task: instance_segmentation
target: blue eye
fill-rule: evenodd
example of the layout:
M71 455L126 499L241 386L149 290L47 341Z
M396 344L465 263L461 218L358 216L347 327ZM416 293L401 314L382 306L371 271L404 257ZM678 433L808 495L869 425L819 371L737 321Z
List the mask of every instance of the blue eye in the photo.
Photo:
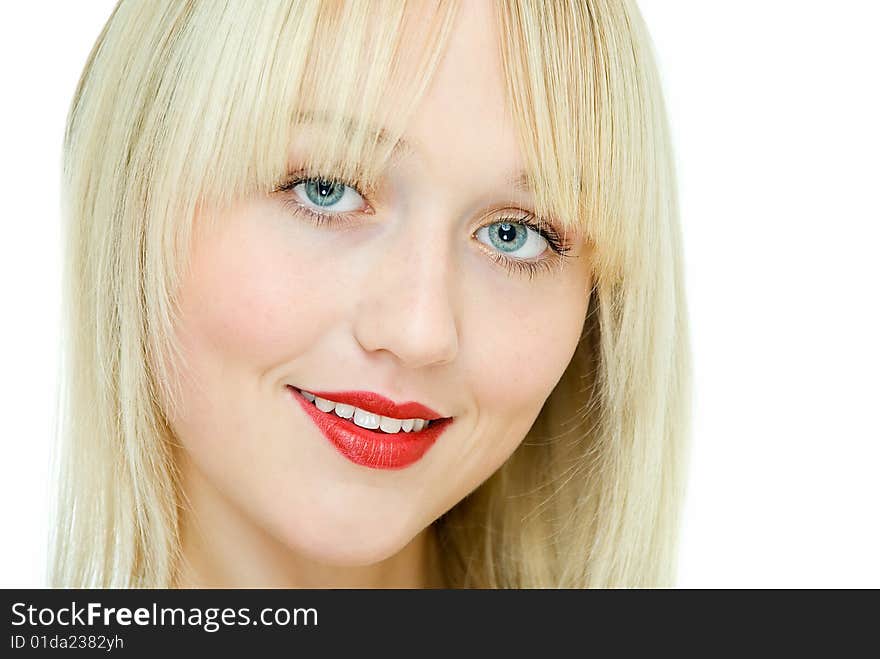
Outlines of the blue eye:
M363 198L353 187L337 181L328 180L317 178L306 178L292 186L292 190L306 207L316 210L329 210L342 213L362 210L365 202Z
M532 259L539 256L545 252L549 244L545 237L527 224L504 221L492 223L481 228L474 235L483 243L498 250L503 254L512 256L518 259Z
M513 273L528 275L530 279L539 272L549 272L566 257L572 247L559 234L553 226L527 213L513 218L504 218L481 227L472 236L492 249L489 255L492 260ZM345 183L337 179L318 176L299 176L277 187L275 192L290 191L296 199L283 200L284 206L289 207L292 213L305 217L318 226L345 227L357 227L362 221L361 215L374 213L354 182Z

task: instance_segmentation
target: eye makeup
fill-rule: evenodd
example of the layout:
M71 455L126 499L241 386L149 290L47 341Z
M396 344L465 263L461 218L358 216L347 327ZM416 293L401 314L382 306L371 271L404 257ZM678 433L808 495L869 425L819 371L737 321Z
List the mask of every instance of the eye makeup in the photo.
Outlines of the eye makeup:
M358 216L376 214L369 202L372 191L356 181L301 172L292 175L274 189L274 193L283 194L283 206L293 214L309 221L316 226L327 226L337 228L348 228L358 225ZM546 242L547 248L536 258L517 258L492 247L480 240L475 240L488 257L511 274L528 276L530 280L536 275L550 273L560 267L564 259L569 257L572 245L564 239L552 224L526 211L509 208L495 212L490 221L484 223L474 231L473 237L484 228L502 225L502 230L509 232L515 227L534 233ZM333 200L351 196L343 188L348 188L363 201L363 209L335 211L331 208ZM321 196L311 199L316 190L321 191ZM331 203L324 203L329 196Z

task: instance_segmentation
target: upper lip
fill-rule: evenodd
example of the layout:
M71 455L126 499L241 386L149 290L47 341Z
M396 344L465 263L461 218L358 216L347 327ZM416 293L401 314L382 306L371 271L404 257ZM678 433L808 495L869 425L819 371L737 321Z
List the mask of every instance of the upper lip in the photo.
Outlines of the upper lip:
M319 397L339 403L351 405L371 413L398 419L420 418L430 421L445 418L434 410L421 403L413 401L402 403L397 403L376 392L366 391L317 391L309 389L300 389Z

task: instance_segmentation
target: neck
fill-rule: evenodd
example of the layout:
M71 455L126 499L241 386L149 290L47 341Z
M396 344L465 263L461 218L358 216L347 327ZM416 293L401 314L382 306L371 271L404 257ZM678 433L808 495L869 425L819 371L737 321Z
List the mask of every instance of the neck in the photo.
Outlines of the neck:
M181 484L186 504L181 510L180 524L181 553L175 586L185 588L219 587L236 588L244 587L333 588L423 588L442 587L434 530L432 526L426 528L397 553L378 563L360 566L339 566L323 564L291 549L256 524L206 481L190 463L181 467Z

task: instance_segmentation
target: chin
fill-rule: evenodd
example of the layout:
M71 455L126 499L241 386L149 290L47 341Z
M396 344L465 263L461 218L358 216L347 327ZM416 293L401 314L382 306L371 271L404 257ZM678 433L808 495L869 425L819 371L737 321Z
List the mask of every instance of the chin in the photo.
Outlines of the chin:
M375 564L390 558L405 548L423 529L408 523L402 516L402 511L396 511L397 519L390 515L376 515L357 516L355 509L348 508L345 512L313 509L304 519L285 520L282 542L291 550L321 564L343 567L357 567Z

